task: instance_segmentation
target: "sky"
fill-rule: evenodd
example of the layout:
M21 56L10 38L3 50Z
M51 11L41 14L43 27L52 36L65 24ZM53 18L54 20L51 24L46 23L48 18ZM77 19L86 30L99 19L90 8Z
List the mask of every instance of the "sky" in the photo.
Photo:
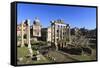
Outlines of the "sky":
M42 27L46 27L50 26L50 21L60 19L64 20L64 23L68 24L72 27L70 28L76 27L80 28L85 27L87 29L92 29L96 28L96 8L86 7L81 7L71 6L67 6L51 5L47 5L39 4L41 5L37 4L39 5L35 4L32 4L18 3L17 8L17 24L20 24L23 20L28 19L30 19L31 22L31 26L34 20L36 16L37 17L38 17L40 21L40 25L41 23Z

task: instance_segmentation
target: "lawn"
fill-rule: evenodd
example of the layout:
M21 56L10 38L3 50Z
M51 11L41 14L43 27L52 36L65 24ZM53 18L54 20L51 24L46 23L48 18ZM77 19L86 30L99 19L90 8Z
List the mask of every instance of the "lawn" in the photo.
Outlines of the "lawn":
M32 62L31 58L26 56L29 56L29 51L27 47L18 47L17 50L17 60L19 58L23 58L23 60L22 61L18 61L18 64L31 64Z
M29 51L27 47L17 47L17 59L21 58L22 60L23 61L18 61L16 62L20 65L21 64L36 64L40 63L38 64L45 63L50 63L50 61L41 54L40 53L41 58L40 56L41 59L39 60L35 60L33 61L31 57L27 57L29 56ZM36 52L37 51L33 50L33 54L36 54Z
M79 60L80 61L85 61L96 60L96 55L93 55L97 53L95 53L95 49L94 51L92 50L94 54L92 55L71 55L71 57Z

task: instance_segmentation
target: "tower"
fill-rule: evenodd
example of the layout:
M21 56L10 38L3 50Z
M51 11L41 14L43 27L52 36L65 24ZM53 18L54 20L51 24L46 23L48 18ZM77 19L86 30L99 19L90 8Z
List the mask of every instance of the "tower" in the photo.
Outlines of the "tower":
M40 21L38 17L37 16L33 22L33 36L35 41L37 41L41 36L41 28Z

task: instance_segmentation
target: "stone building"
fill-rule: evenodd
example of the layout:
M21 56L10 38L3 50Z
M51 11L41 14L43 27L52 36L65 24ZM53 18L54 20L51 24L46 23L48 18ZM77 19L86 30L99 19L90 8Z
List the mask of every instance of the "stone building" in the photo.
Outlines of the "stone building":
M38 41L36 40L40 39L41 35L41 28L42 26L40 24L40 20L36 17L34 21L33 20L32 31L34 40Z
M49 28L42 28L41 31L41 39L42 41L51 42L51 27L47 27Z
M27 20L24 20L23 23L17 25L17 36L21 36L21 29L22 27L21 26L23 25L23 34L25 35L27 32Z
M71 39L70 36L70 28L69 24L65 24L63 20L57 20L55 21L51 21L51 39L52 45L55 45L57 50L60 48L63 48L67 46L67 44L69 44L71 40L69 39Z
M20 28L21 24L20 24L18 25L17 26L17 36L21 36L21 26Z
M32 39L36 41L40 39L41 37L41 28L40 21L36 16L35 20L34 20L32 25L30 25L30 34ZM19 23L17 26L17 36L21 37L22 31L22 24L23 26L23 34L25 40L27 37L26 33L27 35L27 27L28 23L27 25L27 20L23 20L20 25Z
M79 29L80 28L75 27L71 29L71 35L78 35Z
M30 27L29 23L30 25L30 20L24 20L20 23L22 24L17 25L17 38L18 40L17 41L18 47L19 45L24 46L24 44L28 44L28 39L30 35L27 34L30 33Z

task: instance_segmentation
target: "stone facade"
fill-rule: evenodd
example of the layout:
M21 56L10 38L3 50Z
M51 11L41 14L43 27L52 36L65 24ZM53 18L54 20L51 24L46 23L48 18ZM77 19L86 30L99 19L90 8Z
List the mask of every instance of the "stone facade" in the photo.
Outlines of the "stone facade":
M41 36L42 34L41 38L42 40L47 42L51 42L51 27L47 27L49 28L42 28L41 31Z
M47 41L50 42L51 42L51 27L48 27L47 30Z
M21 36L21 32L22 26L23 25L23 34L26 34L27 32L26 28L27 30L27 23L26 25L25 20L21 22L21 24L17 25L17 36ZM24 24L22 24L22 23L23 23Z
M23 48L24 44L28 44L26 37L27 39L27 30L28 26L27 25L27 20L24 20L20 23L22 24L17 25L17 35L19 38L18 39L20 40L17 40L18 47L20 45L22 45ZM22 41L21 42L21 40L22 40Z
M60 48L66 47L67 45L68 44L69 44L71 40L70 39L70 28L69 24L65 24L62 20L57 20L55 21L51 21L51 39L53 44L54 42L54 46L55 45L57 49Z
M32 26L34 27L32 27L33 31L32 30L33 34L34 40L36 40L37 42L38 38L42 37L41 36L41 29L40 20L37 18L35 18L35 19Z

